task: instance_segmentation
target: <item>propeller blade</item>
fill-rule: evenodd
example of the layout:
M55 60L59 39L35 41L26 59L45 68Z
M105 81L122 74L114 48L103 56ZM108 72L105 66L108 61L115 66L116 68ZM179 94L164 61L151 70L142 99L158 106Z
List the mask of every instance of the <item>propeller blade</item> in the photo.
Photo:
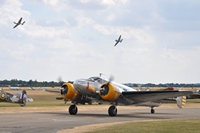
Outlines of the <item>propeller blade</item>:
M60 75L57 79L60 84L60 86L62 86L64 82L62 81L62 77Z
M100 89L101 95L107 95L109 91L109 84L114 80L114 76L111 75L108 82L106 83L108 84L103 85L101 91Z
M114 76L112 74L109 79L109 83L110 82L114 80Z

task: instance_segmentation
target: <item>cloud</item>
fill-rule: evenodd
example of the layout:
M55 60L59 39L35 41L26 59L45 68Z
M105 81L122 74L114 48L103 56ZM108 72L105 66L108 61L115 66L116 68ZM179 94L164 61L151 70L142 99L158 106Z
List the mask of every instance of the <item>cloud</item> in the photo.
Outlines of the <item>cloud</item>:
M197 70L200 66L199 61L199 25L198 27L199 18L195 13L199 12L198 2L194 1L190 2L168 1L161 2L157 0L153 1L108 0L76 0L72 1L64 0L42 0L44 1L35 0L30 3L24 0L8 1L0 1L0 13L1 17L0 22L0 57L1 61L0 65L1 73L3 79L16 77L20 79L56 80L58 76L62 76L64 80L73 80L80 77L86 77L97 75L101 72L108 75L113 74L118 82L137 82L141 83L150 82L154 83L165 82L196 82L200 74ZM13 29L13 21L18 21L21 16L26 21L25 25ZM123 42L114 47L115 39L122 34Z
M30 13L27 11L21 10L22 3L18 0L12 1L6 0L3 4L0 9L0 17L1 15L0 23L1 25L10 26L10 22L17 21L18 21L20 17L24 17L26 18L30 16Z

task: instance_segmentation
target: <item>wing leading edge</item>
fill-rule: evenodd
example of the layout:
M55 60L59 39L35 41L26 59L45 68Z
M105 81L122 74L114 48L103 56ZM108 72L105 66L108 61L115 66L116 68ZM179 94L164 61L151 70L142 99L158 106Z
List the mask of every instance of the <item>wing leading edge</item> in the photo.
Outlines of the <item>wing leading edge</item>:
M122 92L122 95L125 97L134 101L134 103L139 103L151 101L160 100L168 98L172 98L181 96L186 95L184 96L189 95L193 92L189 91L182 91L176 90L178 91L138 91L126 92Z

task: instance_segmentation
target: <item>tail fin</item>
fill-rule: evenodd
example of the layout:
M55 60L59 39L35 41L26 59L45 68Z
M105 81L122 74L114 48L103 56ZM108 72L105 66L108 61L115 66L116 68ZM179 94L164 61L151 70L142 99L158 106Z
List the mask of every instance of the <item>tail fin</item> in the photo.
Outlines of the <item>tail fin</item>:
M176 98L178 108L179 107L180 108L184 108L184 107L186 103L186 96L181 96Z

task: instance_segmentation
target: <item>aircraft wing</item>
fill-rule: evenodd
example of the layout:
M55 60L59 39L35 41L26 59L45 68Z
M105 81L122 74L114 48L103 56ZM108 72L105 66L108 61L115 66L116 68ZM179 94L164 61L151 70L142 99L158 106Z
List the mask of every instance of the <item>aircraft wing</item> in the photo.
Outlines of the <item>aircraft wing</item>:
M116 41L115 45L113 46L116 46L119 42L120 41Z
M56 93L60 93L60 90L53 90L45 89L45 91L50 92Z
M193 92L189 91L182 91L176 90L178 91L140 91L126 92L122 92L121 96L122 94L125 97L134 101L134 103L139 103L151 101L162 100L162 99L171 98L177 97L185 95L185 96L190 94Z
M19 24L18 23L12 28L16 28Z
M22 16L18 22L18 24L20 24L22 20Z

